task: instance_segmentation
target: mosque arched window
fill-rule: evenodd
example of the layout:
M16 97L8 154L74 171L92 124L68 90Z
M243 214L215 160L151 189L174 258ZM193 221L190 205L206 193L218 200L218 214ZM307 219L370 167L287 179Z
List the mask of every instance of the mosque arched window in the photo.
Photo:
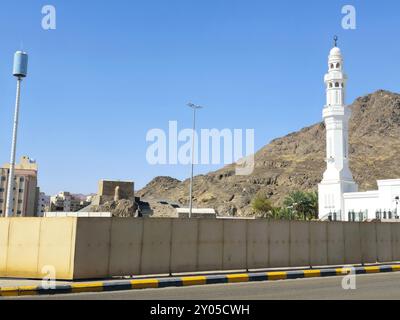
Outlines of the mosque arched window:
M339 88L340 87L339 82L336 82L335 85L336 88Z
M333 69L334 68L334 64L332 64L334 63L330 64L330 68Z
M336 68L340 68L340 63L337 63L336 66Z

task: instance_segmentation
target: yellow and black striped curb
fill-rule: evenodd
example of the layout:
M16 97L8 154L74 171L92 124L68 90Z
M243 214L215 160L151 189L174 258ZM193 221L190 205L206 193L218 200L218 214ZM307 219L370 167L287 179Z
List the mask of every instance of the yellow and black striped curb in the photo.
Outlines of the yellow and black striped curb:
M58 285L54 288L48 289L41 286L0 287L0 296L20 296L47 295L88 292L100 292L154 288L178 287L213 284L235 283L261 281L268 281L317 277L325 277L343 275L353 272L357 274L392 272L400 271L400 265L383 265L385 266L346 267L331 269L316 269L289 271L281 271L257 273L250 273L219 275L183 277L162 278L156 279L143 279L103 282L99 282L77 283L69 285Z

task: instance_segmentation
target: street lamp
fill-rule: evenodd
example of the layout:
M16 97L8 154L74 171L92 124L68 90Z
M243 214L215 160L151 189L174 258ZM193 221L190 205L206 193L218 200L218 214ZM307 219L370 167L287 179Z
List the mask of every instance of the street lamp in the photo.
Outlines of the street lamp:
M196 105L192 103L188 103L187 106L191 108L193 111L193 122L192 143L192 151L191 172L190 184L189 197L189 218L193 217L192 216L193 200L192 202L193 183L194 163L195 134L196 126L196 111L203 108L202 106Z

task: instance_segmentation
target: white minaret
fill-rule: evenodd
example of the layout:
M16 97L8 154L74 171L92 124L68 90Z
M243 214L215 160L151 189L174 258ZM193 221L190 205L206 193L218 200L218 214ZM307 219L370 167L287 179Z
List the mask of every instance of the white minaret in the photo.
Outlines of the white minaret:
M347 215L344 211L344 206L343 193L358 191L358 186L354 181L349 167L348 128L351 111L345 103L347 78L343 66L343 58L340 50L337 46L337 37L335 37L335 46L330 52L328 63L329 70L325 77L327 101L323 111L323 118L325 122L326 130L326 156L327 167L322 180L318 187L319 191L319 217L323 218L332 213L337 213L337 219L345 220Z

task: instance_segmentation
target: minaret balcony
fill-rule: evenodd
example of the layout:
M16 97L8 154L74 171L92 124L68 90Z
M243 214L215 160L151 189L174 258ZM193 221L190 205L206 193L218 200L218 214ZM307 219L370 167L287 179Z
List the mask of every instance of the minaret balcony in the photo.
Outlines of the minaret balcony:
M333 105L329 106L325 106L323 110L323 116L324 118L331 117L343 117L348 114L349 110L350 111L349 109L342 105Z
M325 83L331 81L336 81L334 80L341 81L345 81L348 79L347 75L340 71L330 71L329 73L325 75L324 79Z

